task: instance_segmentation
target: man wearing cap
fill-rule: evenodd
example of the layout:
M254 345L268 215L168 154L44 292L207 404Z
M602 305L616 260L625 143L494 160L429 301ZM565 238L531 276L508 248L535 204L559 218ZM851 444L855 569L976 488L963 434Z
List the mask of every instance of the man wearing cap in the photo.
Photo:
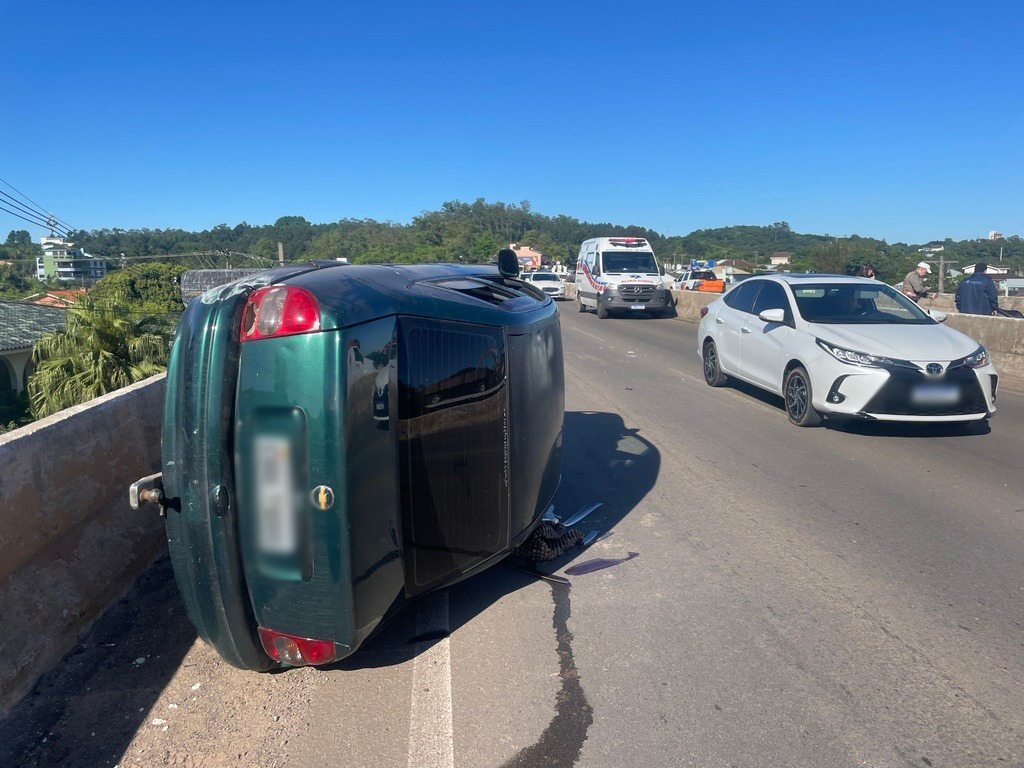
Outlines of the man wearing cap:
M923 298L927 298L929 295L924 283L924 275L932 273L929 263L921 261L905 278L901 289L903 293L916 302Z
M955 295L955 300L958 311L965 314L988 315L995 315L998 308L998 294L994 281L986 274L987 266L983 261L976 264L972 275L965 279L958 285Z

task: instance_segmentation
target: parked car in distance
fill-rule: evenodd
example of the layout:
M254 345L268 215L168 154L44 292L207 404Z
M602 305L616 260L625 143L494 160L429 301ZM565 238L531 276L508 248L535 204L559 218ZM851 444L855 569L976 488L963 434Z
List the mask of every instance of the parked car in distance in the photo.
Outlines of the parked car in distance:
M789 419L797 426L819 426L823 416L843 416L869 420L913 422L979 422L994 414L998 375L984 347L968 336L940 324L946 315L933 311L929 314L896 290L876 280L854 277L785 274L748 278L702 310L697 341L705 379L710 386L723 386L731 376L782 396Z
M541 271L529 273L524 276L539 289L554 299L565 299L565 289L564 284L560 277L553 272Z
M725 280L719 278L710 270L694 270L684 272L673 281L673 289L678 290L691 290L704 292L725 293Z

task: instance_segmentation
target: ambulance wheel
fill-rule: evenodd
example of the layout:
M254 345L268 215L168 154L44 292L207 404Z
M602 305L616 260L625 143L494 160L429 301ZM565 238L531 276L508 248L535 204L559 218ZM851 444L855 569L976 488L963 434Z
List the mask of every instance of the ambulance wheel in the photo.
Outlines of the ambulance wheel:
M609 313L605 305L602 304L598 298L597 305L597 314L598 318L602 319L606 319L609 317Z

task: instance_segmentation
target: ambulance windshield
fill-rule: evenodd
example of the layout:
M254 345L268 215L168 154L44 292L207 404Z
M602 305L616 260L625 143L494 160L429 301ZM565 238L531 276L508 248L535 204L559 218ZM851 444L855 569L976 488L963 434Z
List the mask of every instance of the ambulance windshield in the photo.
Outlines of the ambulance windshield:
M652 252L648 251L605 251L603 255L603 273L658 273L658 267Z

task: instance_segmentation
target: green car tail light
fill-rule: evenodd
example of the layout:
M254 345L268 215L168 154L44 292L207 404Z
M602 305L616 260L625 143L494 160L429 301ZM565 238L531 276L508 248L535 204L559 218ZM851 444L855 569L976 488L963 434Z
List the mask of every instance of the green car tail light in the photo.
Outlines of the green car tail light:
M242 317L240 340L244 342L258 339L276 337L316 331L320 329L320 316L318 303L314 296L306 290L292 286L268 286L254 291L247 301Z
M331 641L318 640L298 637L274 631L260 626L258 632L262 645L267 655L275 661L292 666L317 665L328 664L336 659L335 644Z

